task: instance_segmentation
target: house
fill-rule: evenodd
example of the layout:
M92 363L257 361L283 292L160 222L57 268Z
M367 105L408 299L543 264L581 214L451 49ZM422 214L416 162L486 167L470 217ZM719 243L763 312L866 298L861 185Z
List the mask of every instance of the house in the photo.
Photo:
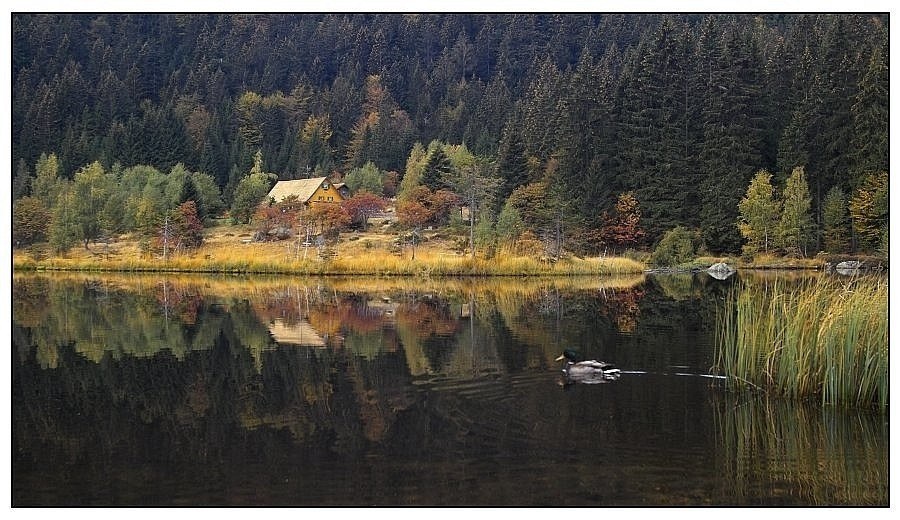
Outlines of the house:
M343 183L333 184L325 177L278 181L269 192L266 200L273 200L277 203L292 195L297 197L300 202L307 206L314 203L324 202L339 203L349 197L349 191Z

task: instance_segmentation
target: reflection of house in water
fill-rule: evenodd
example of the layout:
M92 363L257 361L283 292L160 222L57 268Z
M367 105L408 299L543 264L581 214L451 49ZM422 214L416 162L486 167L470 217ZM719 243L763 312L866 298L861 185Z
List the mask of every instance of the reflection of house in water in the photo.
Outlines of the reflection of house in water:
M275 341L280 344L294 345L316 347L325 347L327 337L320 334L305 320L292 320L292 323L285 322L285 320L278 318L269 322L268 328Z

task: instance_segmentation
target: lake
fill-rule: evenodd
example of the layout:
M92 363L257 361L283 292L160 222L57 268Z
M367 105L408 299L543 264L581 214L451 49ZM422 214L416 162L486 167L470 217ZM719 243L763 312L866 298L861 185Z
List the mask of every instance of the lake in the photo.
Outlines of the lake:
M90 274L14 274L12 293L12 506L340 505L694 506L833 505L888 506L889 418L876 412L734 394L708 375L714 359L716 315L729 291L736 289L740 273L722 281L704 274L658 276L482 279L232 277ZM618 365L624 374L603 384L569 384L555 360L565 347Z

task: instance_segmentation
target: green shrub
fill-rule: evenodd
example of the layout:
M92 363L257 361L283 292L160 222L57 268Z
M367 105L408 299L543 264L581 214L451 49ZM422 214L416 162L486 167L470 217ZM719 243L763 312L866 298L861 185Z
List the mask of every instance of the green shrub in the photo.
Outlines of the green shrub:
M696 234L682 226L678 226L666 233L660 241L656 248L650 256L649 263L654 266L675 266L689 262L696 256Z

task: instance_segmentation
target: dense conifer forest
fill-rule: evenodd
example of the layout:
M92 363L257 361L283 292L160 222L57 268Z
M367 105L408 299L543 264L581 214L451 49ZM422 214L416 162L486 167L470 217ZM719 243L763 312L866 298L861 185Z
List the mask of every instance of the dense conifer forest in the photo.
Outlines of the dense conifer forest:
M779 198L799 166L808 189L810 223L804 224L803 249L816 252L830 244L842 251L877 248L887 212L873 214L888 172L888 16L875 14L793 15L515 14L117 15L12 15L12 160L14 201L28 196L38 215L65 215L88 196L68 199L46 182L49 168L60 180L115 175L119 184L149 186L146 176L195 173L193 182L166 189L177 203L197 198L200 215L232 207L239 184L251 171L274 173L280 179L354 172L373 164L387 185L409 190L411 171L436 190L441 187L442 162L460 145L484 161L477 174L493 180L494 197L480 204L500 223L504 204L513 198L522 214L535 209L533 197L559 201L542 215L519 215L564 232L584 251L599 250L603 239L592 239L591 230L614 227L616 211L636 202L642 231L616 243L651 247L676 226L694 230L708 252L738 252L748 241L738 225L741 201L757 173L765 169ZM83 221L80 239L141 227L115 212L129 207L128 195L108 192L91 213L107 215L91 228ZM872 229L853 228L849 216L872 219ZM151 210L135 203L134 216Z

